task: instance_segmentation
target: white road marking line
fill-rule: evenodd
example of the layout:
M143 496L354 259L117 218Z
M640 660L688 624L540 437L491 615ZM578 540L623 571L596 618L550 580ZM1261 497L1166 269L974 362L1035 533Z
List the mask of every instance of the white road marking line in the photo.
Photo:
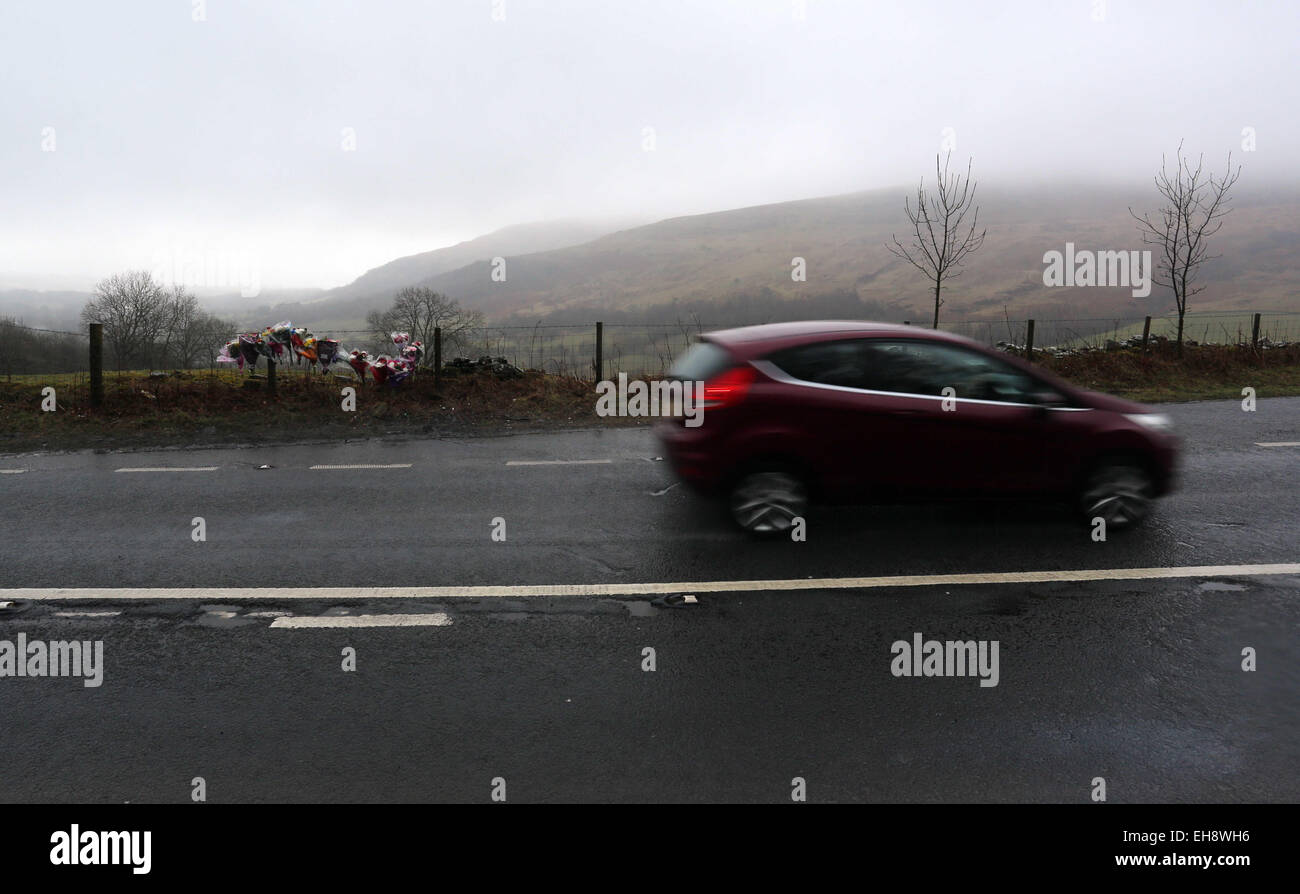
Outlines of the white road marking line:
M273 628L364 628L387 627L440 626L450 626L452 622L447 613L433 613L429 614L393 614L346 616L296 617L279 617L269 625Z
M1300 563L1103 569L838 578L619 583L556 585L510 585L411 587L117 588L26 588L0 589L0 599L57 600L123 600L191 599L217 603L257 600L337 599L342 600L575 596L653 595L709 592L747 592L892 588L903 587L974 585L1248 576L1300 575Z
M1300 441L1295 442L1256 442L1256 446L1271 448L1274 447L1300 447Z
M29 470L23 469L0 469L0 474L19 474L24 473Z
M584 465L607 464L613 463L611 459L591 459L589 460L555 460L533 461L507 461L506 466L539 466L562 465Z
M219 467L211 466L213 467L129 467L116 469L115 472L122 473L182 472L197 472L216 471Z
M388 469L409 468L413 467L411 463L403 464L357 464L335 465L313 465L308 468L311 470L340 470L363 469Z
M87 618L114 617L123 614L119 609L114 611L62 611L53 613L58 617L73 618Z

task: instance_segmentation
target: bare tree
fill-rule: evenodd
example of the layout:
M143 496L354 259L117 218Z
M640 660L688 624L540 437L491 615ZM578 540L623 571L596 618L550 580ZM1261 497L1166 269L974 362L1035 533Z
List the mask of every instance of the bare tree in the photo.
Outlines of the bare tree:
M104 326L104 336L117 370L139 363L152 367L158 340L167 327L169 298L167 290L146 271L129 271L103 279L95 288L95 296L86 304L81 313L82 323L101 322Z
M204 353L208 333L204 324L208 315L203 312L196 297L181 285L174 285L168 297L162 354L165 362L175 368L190 368Z
M231 339L238 330L238 325L233 321L224 319L210 313L202 313L199 318L195 327L199 334L199 357L207 362L209 367L215 366L217 358L225 344Z
M1130 208L1130 214L1138 221L1144 244L1156 245L1159 258L1151 275L1154 282L1172 290L1178 315L1177 344L1180 354L1183 346L1184 321L1189 298L1203 290L1204 286L1194 286L1200 266L1213 257L1208 254L1208 238L1218 232L1231 209L1227 204L1229 191L1239 178L1242 166L1233 171L1229 152L1225 174L1219 179L1204 170L1204 155L1199 156L1195 169L1183 156L1181 141L1176 156L1177 166L1172 175L1167 170L1167 159L1162 155L1162 168L1153 181L1164 201L1154 221L1149 213L1139 215Z
M382 339L386 339L391 331L405 331L425 345L424 363L432 362L432 347L435 328L442 328L444 345L466 342L469 331L483 326L483 317L481 313L463 308L457 301L426 287L405 287L396 294L393 306L386 311L372 311L367 317L367 325Z
M934 288L934 328L938 328L939 310L943 303L941 293L945 282L961 274L959 268L967 256L982 247L986 229L976 233L979 208L974 203L976 184L970 179L971 161L965 178L949 172L950 151L940 167L940 157L936 155L937 184L933 192L927 193L923 178L918 188L914 209L906 198L905 209L913 230L909 245L904 245L894 235L892 245L886 245L892 253L907 261L924 274ZM965 216L973 210L969 228L965 224Z

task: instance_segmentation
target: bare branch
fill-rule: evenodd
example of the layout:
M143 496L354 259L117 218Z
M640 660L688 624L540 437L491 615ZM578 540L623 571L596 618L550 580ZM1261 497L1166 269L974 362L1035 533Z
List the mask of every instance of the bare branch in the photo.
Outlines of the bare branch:
M913 230L907 245L901 242L895 234L887 249L913 266L926 276L933 288L934 300L934 327L938 327L939 309L943 304L942 289L945 282L960 275L960 268L967 257L982 246L987 230L978 230L978 206L974 204L977 185L971 178L972 161L968 161L967 175L949 174L950 152L940 166L940 156L936 154L936 186L927 193L923 178L917 190L915 207L905 198L905 211ZM965 219L968 211L972 215L968 225Z
M1160 171L1153 180L1163 201L1153 220L1151 213L1138 214L1129 208L1130 215L1136 220L1144 243L1157 247L1159 256L1152 278L1154 282L1171 290L1179 318L1177 343L1181 351L1184 321L1189 298L1201 292L1205 286L1195 284L1202 265L1216 256L1208 254L1208 239L1218 232L1231 209L1228 203L1229 192L1240 177L1241 167L1232 168L1232 155L1228 154L1225 174L1218 178L1205 170L1204 155L1198 156L1195 166L1183 155L1183 145L1180 141L1173 175L1169 173L1167 158L1163 157Z

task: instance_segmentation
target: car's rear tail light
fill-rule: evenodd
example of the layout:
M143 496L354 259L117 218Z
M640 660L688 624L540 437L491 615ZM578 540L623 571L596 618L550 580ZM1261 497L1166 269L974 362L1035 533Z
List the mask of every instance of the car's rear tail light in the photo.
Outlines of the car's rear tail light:
M707 409L717 409L736 405L743 400L756 376L756 370L747 364L728 369L705 382L703 390L703 406Z

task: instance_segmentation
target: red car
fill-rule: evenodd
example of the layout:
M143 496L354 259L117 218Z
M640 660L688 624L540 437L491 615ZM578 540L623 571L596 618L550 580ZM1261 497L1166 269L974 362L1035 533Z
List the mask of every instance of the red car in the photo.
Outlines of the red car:
M725 496L736 524L757 534L786 532L812 501L862 501L903 497L1066 497L1076 501L1086 519L1104 518L1109 528L1136 525L1147 515L1153 499L1172 490L1179 446L1166 416L1125 400L1075 388L1039 368L950 333L907 326L849 321L767 324L707 333L676 361L669 375L684 382L703 382L704 410L693 426L683 417L661 420L655 427L676 475L699 492Z

